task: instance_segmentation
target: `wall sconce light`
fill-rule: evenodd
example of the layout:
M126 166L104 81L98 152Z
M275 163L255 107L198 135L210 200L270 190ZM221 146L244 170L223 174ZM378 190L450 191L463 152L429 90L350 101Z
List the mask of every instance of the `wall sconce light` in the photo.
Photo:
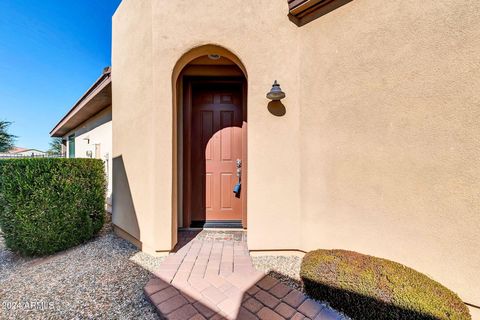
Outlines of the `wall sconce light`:
M284 92L281 90L280 86L277 82L277 80L275 80L270 91L270 92L267 93L266 97L271 100L274 101L278 101L282 99L286 96Z

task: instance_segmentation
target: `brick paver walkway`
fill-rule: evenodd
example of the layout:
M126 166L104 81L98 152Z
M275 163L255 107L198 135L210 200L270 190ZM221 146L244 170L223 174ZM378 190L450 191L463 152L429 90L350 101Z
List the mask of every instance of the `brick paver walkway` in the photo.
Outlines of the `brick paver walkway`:
M270 320L283 319L306 319L325 320L342 319L340 315L310 299L298 291L278 282L276 279L255 270L246 244L245 237L237 234L220 233L220 236L198 236L167 257L151 280L147 284L144 289L146 296L156 307L159 314L166 319L266 319Z

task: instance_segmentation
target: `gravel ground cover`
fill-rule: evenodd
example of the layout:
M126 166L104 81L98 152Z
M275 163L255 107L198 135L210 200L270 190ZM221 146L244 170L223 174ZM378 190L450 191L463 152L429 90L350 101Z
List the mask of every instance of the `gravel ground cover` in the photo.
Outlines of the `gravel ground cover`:
M4 241L1 230L0 231L0 281L6 278L14 271L17 266L22 264L30 260L14 254L6 249Z
M89 242L61 253L43 258L27 259L19 257L6 249L0 236L0 319L7 319L158 319L156 312L149 302L144 297L143 288L151 276L151 271L157 268L163 259L153 257L138 251L134 246L107 230L103 234Z
M253 256L252 258L255 268L268 274L285 284L291 287L303 292L303 287L300 278L300 269L302 258L297 256Z
M160 319L155 310L145 298L142 289L164 258L151 256L141 252L127 241L117 237L107 226L98 237L77 247L51 256L40 258L25 258L6 250L0 230L0 319ZM290 287L303 291L299 275L301 262L301 258L296 256L254 256L253 261L256 268L269 274Z

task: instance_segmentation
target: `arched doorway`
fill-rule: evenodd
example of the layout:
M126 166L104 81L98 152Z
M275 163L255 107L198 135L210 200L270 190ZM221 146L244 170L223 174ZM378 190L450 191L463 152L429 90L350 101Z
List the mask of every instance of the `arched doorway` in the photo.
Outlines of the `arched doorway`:
M207 45L192 49L181 57L175 66L173 74L175 117L175 171L174 188L177 226L185 228L196 227L247 228L247 222L247 77L245 68L238 57L225 48L214 45Z

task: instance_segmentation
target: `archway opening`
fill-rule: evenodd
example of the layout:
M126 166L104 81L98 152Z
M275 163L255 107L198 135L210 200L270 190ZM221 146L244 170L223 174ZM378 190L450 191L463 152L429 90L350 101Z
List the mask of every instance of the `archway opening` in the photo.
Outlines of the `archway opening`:
M173 244L177 243L177 230L195 228L247 228L247 222L247 120L247 82L246 69L237 56L225 48L214 45L208 45L195 48L184 54L177 63L173 71L174 138L173 207ZM180 238L177 245L189 240Z

